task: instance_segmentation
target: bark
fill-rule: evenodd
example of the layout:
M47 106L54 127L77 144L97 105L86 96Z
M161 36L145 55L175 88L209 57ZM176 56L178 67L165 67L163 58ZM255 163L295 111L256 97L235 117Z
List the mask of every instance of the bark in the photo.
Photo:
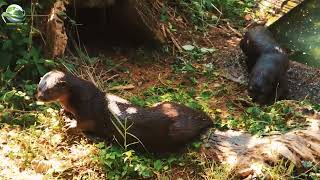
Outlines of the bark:
M283 158L292 162L297 168L301 167L302 161L311 161L316 163L319 162L320 154L320 137L319 124L320 118L316 119L309 119L310 125L307 129L301 130L294 130L288 133L270 136L261 138L242 132L230 130L223 132L218 130L214 132L209 136L208 141L210 148L204 149L202 153L210 156L215 161L228 164L231 168L234 171L243 178L253 174L260 175L263 173L263 168L272 166L278 162Z

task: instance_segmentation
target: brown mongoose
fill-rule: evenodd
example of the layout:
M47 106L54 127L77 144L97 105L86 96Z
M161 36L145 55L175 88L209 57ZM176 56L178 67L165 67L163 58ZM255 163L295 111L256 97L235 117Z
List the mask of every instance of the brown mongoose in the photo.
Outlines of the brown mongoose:
M107 136L108 125L106 119L109 115L109 113L105 107L107 106L105 99L105 94L98 89L94 84L88 81L78 78L74 76L70 73L66 73L59 71L54 70L47 73L42 77L38 85L36 97L39 100L45 102L58 101L62 106L65 111L72 114L75 118L76 122L76 127L81 130L90 133L95 133L101 136ZM74 128L75 124L71 123L67 124L68 128Z
M107 138L115 138L120 145L125 146L124 142L135 145L129 147L139 150L143 148L150 152L154 152L159 153L176 151L196 137L204 130L213 124L209 116L204 113L176 103L169 102L165 102L150 108L143 108L133 105L126 100L111 94L105 94L97 88L91 82L83 80L68 73L64 73L60 71L52 71L44 75L38 86L38 91L36 96L38 100L47 102L54 101L59 101L65 109L73 114L77 121L77 126L84 131L91 132ZM128 130L124 139L123 135L124 128ZM121 126L126 124L126 127Z

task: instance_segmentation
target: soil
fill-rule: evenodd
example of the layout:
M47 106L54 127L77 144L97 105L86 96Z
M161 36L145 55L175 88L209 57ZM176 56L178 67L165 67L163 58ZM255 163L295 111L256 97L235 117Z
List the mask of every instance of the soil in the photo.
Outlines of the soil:
M314 103L320 103L320 69L315 68L311 67L305 65L294 61L290 61L289 69L287 73L288 75L289 94L287 99L300 101L303 100L308 100ZM226 77L231 80L237 82L241 84L246 84L248 80L248 74L245 69L244 60L244 56L238 46L235 48L229 50L234 51L235 56L231 57L226 61L221 64L222 71L226 73ZM227 53L222 56L226 57Z
M248 80L248 75L244 61L245 57L238 45L240 40L238 36L231 31L225 28L219 28L215 27L206 33L195 33L191 35L188 31L175 35L181 44L186 44L190 42L196 42L197 45L204 47L213 47L218 50L211 55L204 57L204 62L212 62L215 66L220 75L219 80L212 83L213 87L218 85L215 83L223 84L227 84L229 88L238 90L231 93L236 95L241 94L245 96L247 95L245 88ZM175 58L174 56L159 54L152 54L152 57L144 57L133 55L137 52L127 51L124 53L118 52L113 59L126 59L126 62L120 65L128 69L128 73L115 72L119 74L119 78L129 79L136 87L130 92L133 94L137 94L138 92L142 92L148 88L157 85L163 85L165 80L174 78L177 84L188 80L188 74L178 76L172 72L171 66L174 62ZM303 64L297 62L291 61L289 70L288 70L289 92L288 99L295 100L309 100L314 103L320 103L320 69L309 67ZM200 77L196 77L199 78L199 83L206 80Z
M121 50L111 54L109 50L101 49L97 49L93 47L87 47L87 50L96 52L110 58L116 64L120 64L121 69L126 69L124 72L115 67L111 70L105 70L100 66L100 71L107 71L107 77L114 77L108 83L114 81L124 80L135 87L130 90L117 91L115 93L125 98L129 98L133 95L138 95L153 86L167 86L166 80L173 80L171 86L182 83L189 86L193 86L198 91L203 87L204 83L208 84L208 88L215 92L223 87L225 91L219 95L211 99L209 108L216 110L219 109L221 113L221 117L227 117L229 113L227 103L231 102L236 106L236 110L232 111L233 115L244 111L243 105L239 98L248 99L246 87L248 76L244 62L245 57L238 46L240 40L239 33L228 26L222 26L212 27L208 32L199 32L185 28L187 23L181 23L175 26L178 30L172 34L180 46L187 44L195 44L200 47L215 48L216 52L205 56L199 64L204 63L210 63L214 64L217 74L212 80L208 81L208 78L195 74L175 74L171 66L175 62L178 49L175 49L171 55L157 52L152 52L149 54L140 54L136 52L139 50ZM288 71L290 94L289 92L289 99L298 100L302 100L307 99L315 103L320 103L320 70L295 62L290 62L290 68ZM174 168L169 175L174 179L197 179L199 173L191 169ZM198 83L193 85L190 81L190 76L196 76ZM178 46L176 44L171 46Z

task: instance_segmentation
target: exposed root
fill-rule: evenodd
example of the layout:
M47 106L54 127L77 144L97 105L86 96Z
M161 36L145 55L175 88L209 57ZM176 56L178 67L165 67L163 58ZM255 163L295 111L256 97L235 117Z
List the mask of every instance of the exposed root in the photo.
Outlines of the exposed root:
M251 172L260 175L263 171L263 167L268 167L277 163L283 158L289 160L297 167L301 167L303 161L308 161L317 162L320 158L320 142L319 119L309 119L312 125L308 129L302 130L296 130L280 135L276 135L260 138L243 132L239 132L231 130L223 132L217 131L211 134L208 141L211 147L207 150L205 150L205 153L213 154L213 159L220 162L225 163L231 166L233 170L240 174L247 176L247 173L240 173L249 168Z

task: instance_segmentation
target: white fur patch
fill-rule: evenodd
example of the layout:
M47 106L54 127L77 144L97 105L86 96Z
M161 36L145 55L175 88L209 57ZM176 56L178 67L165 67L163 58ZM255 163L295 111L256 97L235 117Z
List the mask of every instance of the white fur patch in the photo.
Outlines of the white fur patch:
M42 77L41 77L38 87L41 89L50 89L54 87L65 75L63 72L59 71L52 70L54 71L51 71L47 73Z
M126 109L126 112L129 114L133 114L137 113L138 110L137 109L133 107L130 107Z
M122 115L121 111L116 102L108 102L108 109L114 114L118 116L121 116Z
M274 48L280 53L284 53L284 51L282 50L283 49L277 46Z
M126 100L118 96L111 94L106 94L107 101L110 102L117 102L126 104L130 104L129 101Z
M122 113L118 105L119 103L126 104L131 104L128 101L122 98L112 94L106 94L106 98L108 103L108 109L114 113L115 115L120 116L122 115Z

